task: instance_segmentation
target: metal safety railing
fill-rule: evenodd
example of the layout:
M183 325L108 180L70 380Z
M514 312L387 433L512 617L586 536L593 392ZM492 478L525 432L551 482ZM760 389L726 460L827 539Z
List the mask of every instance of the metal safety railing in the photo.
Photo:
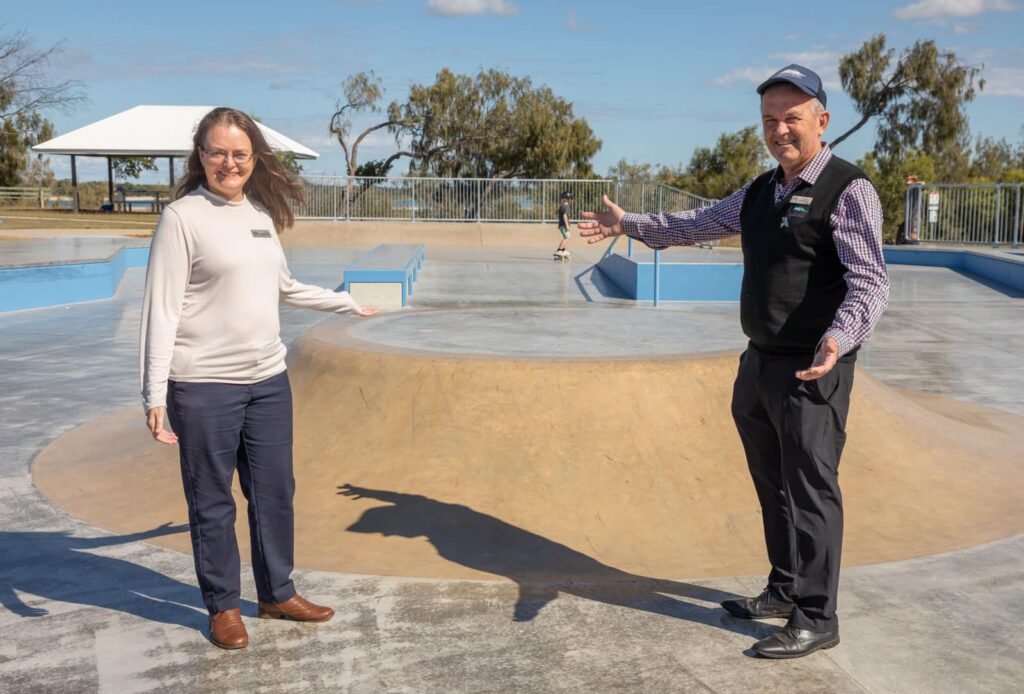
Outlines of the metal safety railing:
M904 220L902 232L906 240L933 243L1002 245L1009 244L1015 248L1021 244L1023 219L1024 183L951 183L947 184L917 184L907 187L905 195Z
M709 200L663 184L622 182L612 180L508 179L402 177L385 178L332 176L305 176L305 201L294 209L299 219L342 220L376 220L450 222L553 222L556 218L561 194L566 191L573 193L573 211L602 209L602 196L606 194L626 210L641 212L690 209L708 204Z

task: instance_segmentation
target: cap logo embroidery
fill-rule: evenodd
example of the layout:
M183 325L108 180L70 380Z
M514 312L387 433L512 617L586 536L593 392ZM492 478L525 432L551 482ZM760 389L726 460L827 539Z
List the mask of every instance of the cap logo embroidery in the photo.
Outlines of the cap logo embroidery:
M800 78L804 77L803 73L793 69L787 69L777 73L777 76L792 76Z

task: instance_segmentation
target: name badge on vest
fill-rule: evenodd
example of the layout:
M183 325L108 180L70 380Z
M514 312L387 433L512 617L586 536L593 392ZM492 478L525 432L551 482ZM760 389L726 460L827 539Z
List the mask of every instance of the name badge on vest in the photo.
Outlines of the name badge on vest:
M269 230L263 229L251 229L251 235L255 238L271 238L271 234Z
M803 196L792 196L790 199L790 206L786 217L800 218L805 217L809 214L810 203L811 204L814 198Z

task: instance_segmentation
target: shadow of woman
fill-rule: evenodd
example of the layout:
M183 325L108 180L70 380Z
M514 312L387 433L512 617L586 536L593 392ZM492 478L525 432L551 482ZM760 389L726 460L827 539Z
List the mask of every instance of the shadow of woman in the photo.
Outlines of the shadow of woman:
M200 602L198 589L130 561L94 554L90 550L187 531L189 526L164 524L153 529L127 535L86 538L73 537L67 532L0 532L0 604L13 613L26 618L46 616L47 610L28 605L17 595L16 590L54 600L116 610L158 622L188 627L203 632L207 629L207 612Z
M604 603L701 623L760 639L779 628L770 624L734 619L717 606L709 607L677 598L716 603L738 596L731 593L690 583L641 576L616 569L563 545L462 505L450 504L423 496L345 485L339 486L338 494L355 499L370 498L391 504L366 510L347 531L411 538L423 536L432 543L441 557L472 569L508 578L517 584L519 593L513 612L513 621L531 621L547 605L564 593Z

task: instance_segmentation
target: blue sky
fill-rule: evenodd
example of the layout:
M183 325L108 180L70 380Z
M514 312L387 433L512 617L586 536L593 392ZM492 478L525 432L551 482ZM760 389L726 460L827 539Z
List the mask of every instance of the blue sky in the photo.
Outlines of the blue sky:
M782 65L795 61L818 71L825 80L833 121L825 138L837 136L858 119L838 83L837 61L876 33L885 32L892 47L903 48L920 39L933 39L971 65L983 65L988 87L968 109L973 133L1020 142L1024 137L1024 0L863 0L857 3L676 2L583 0L302 0L287 4L254 0L244 3L49 2L44 11L32 3L13 3L4 10L4 33L24 29L38 46L64 41L64 54L53 66L55 75L81 80L90 103L70 114L50 113L59 134L139 104L205 104L234 106L258 115L264 122L322 153L319 160L305 163L306 173L339 173L344 169L339 147L326 131L344 77L371 68L383 78L387 100L404 98L411 83L430 83L443 66L467 74L491 66L529 77L573 102L577 114L586 117L604 144L594 163L599 174L621 158L670 165L688 162L694 147L712 145L719 135L759 122L755 85ZM871 125L839 148L839 154L855 160L873 145ZM395 145L385 133L363 144L361 161L388 156ZM97 159L81 164L83 178L105 178L105 163ZM54 157L52 165L59 178L69 175L68 157ZM356 120L356 126L370 124L370 116ZM149 179L162 182L167 176L160 172Z

